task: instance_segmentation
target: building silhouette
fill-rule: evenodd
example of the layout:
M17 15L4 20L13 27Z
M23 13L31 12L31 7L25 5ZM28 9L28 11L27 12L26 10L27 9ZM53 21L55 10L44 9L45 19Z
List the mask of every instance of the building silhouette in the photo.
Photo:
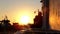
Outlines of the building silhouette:
M35 27L40 28L42 27L42 14L41 11L40 13L38 9L38 14L39 15L35 16L34 21Z
M40 2L42 3L42 7L43 17L43 24L42 29L45 30L49 30L50 29L49 20L49 0L41 0Z
M33 25L37 28L38 27L42 28L42 30L49 30L50 29L49 18L49 0L43 0L39 1L42 3L42 8L43 16L41 16L41 12L38 11L38 16L35 17L34 22L35 25ZM38 26L38 24L39 24L39 25Z
M60 30L60 1L59 3L60 0L55 1L57 0L41 0L42 5L43 17L43 27L42 28L46 30L47 29L51 29Z
M40 12L38 8L38 15L36 15L34 19L34 24L30 27L35 28L42 28L42 17L43 17L41 12Z

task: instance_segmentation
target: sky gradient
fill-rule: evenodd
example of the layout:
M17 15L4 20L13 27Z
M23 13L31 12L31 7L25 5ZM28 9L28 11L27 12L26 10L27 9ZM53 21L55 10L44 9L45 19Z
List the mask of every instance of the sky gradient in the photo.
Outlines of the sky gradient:
M37 9L40 9L41 12L41 5L40 0L0 0L0 20L2 20L3 19L5 15L7 15L9 20L13 21L11 22L18 21L21 16L26 14L27 15L31 18L30 21L31 22L33 22L34 15L34 11L37 11Z

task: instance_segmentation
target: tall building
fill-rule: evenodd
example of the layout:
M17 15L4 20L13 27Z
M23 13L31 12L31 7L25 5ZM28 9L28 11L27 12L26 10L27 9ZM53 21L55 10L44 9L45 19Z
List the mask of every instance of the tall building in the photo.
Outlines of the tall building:
M45 30L50 29L49 20L49 0L41 0L42 6L43 18L43 24L42 29Z
M47 29L51 29L49 28L54 29L56 30L56 29L60 30L60 0L41 0L42 5L43 17L43 27L41 28Z
M56 30L60 30L60 0L50 0L49 3L49 12L50 10L49 15L49 22L51 26L51 28Z
M36 28L42 28L42 17L43 17L41 12L40 12L38 8L38 15L35 16L34 20L34 24Z

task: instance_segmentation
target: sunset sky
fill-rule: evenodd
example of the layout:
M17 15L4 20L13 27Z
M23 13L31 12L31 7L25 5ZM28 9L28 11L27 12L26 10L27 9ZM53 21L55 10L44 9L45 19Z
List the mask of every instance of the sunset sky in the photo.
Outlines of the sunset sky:
M28 22L30 23L33 24L33 20L36 15L36 14L34 14L34 11L38 11L38 8L41 11L42 3L40 3L41 0L0 0L0 20L3 20L5 16L5 14L11 22L12 24L13 22L17 22L20 24L23 22L24 24L27 24L26 22ZM50 7L49 10L50 10L50 13L49 13L49 22L52 29L57 29L60 30L60 0L58 0L56 1L56 0L50 0L49 2L50 2L49 6ZM53 8L55 8L53 9ZM57 12L58 12L58 13ZM56 14L57 13L57 14ZM58 15L58 16L57 16Z
M12 22L16 22L14 21L19 22L22 16L28 16L29 18L29 22L33 23L33 19L35 15L34 12L35 11L37 11L39 9L41 12L41 5L40 0L0 0L0 20L2 20L6 14L8 17L8 19Z

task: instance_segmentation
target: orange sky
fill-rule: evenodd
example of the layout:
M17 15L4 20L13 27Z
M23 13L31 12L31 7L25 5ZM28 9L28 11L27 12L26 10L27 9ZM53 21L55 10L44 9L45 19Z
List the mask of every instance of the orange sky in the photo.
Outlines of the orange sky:
M26 15L30 18L29 21L29 22L33 23L33 20L35 16L34 11L37 11L39 8L41 12L41 5L40 0L3 0L5 1L1 0L0 1L0 20L4 19L5 15L7 15L9 20L12 22L10 23L15 22L19 22L21 17L21 16L25 16Z

